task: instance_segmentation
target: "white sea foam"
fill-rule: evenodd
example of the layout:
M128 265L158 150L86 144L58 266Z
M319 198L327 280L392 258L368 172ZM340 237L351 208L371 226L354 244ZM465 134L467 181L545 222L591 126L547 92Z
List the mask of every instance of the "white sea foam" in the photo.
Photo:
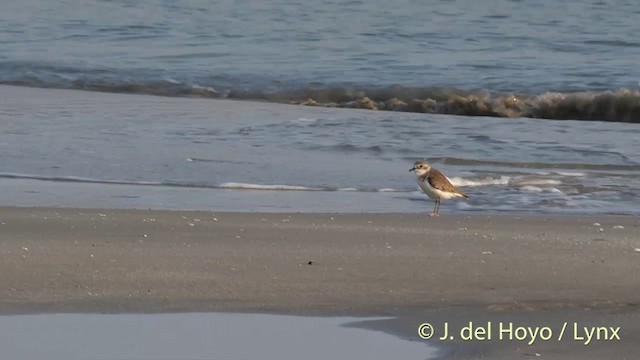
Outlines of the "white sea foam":
M461 201L457 201L454 206L459 210L473 210L475 207L468 202Z
M118 180L101 179L75 176L45 176L28 174L14 173L0 173L0 178L26 179L43 181L64 182L96 183L122 185L165 185L161 182L153 181L140 181Z
M552 187L541 187L529 185L527 185L522 187L522 190L530 192L541 193L545 192L550 193L558 193L562 194L564 193L560 190L556 188Z
M545 191L542 188L534 186L527 185L522 187L522 190L530 192L537 192L537 193Z
M555 173L562 176L573 177L581 177L585 176L585 173L577 172L557 172Z
M546 185L558 185L563 183L559 180L551 179L527 179L525 180L520 180L515 183L516 185L523 186L527 186Z
M319 191L323 189L317 188L313 188L302 186L285 185L277 184L257 184L245 183L227 182L219 185L220 188L235 189L258 190L277 190L300 191Z
M164 80L169 83L174 84L181 84L181 82L172 78L168 77L165 77Z
M315 118L311 118L301 117L297 119L297 122L304 123L312 123L317 121L320 119Z
M466 179L459 177L453 177L449 179L454 186L467 187L472 187L494 185L508 185L511 179L509 176L502 176L499 178L493 178L487 177L489 178L473 179Z
M213 93L217 93L217 91L215 88L207 86L204 86L196 84L192 84L191 87L192 89L201 90L202 90Z

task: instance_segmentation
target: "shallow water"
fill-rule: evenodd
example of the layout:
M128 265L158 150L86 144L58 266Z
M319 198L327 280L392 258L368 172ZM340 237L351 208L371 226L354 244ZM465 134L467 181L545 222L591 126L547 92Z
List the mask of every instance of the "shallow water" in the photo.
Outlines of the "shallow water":
M415 176L407 171L416 159L425 158L448 175L453 183L472 196L469 202L446 202L442 211L516 211L554 213L640 213L640 130L633 124L522 119L481 118L304 107L264 103L109 94L0 86L0 152L4 155L0 178L4 190L0 195L0 205L200 209L218 211L426 212L433 204L417 191Z
M361 322L368 319L354 318L328 318L249 314L190 313L186 314L123 315L61 314L0 316L0 345L4 358L13 359L83 360L92 359L127 360L134 359L157 360L194 359L262 359L266 360L309 359L427 359L436 357L436 349L423 342L400 339L379 331L372 331L345 325L355 321Z
M299 101L311 98L318 103L439 113L496 116L629 121L640 122L640 74L638 70L640 21L640 4L630 0L606 0L534 1L502 0L486 2L467 0L388 1L266 0L260 2L183 0L169 2L152 0L79 1L67 0L52 2L25 0L7 3L0 14L0 83L22 85L172 95L265 99L276 101ZM356 101L366 96L376 103Z

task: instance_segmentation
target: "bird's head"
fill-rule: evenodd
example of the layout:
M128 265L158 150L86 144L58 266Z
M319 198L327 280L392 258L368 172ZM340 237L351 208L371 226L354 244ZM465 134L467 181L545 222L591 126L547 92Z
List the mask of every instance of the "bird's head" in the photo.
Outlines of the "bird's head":
M431 168L429 164L424 161L420 160L419 160L414 163L414 167L409 170L410 171L414 171L417 176L421 176L428 172Z

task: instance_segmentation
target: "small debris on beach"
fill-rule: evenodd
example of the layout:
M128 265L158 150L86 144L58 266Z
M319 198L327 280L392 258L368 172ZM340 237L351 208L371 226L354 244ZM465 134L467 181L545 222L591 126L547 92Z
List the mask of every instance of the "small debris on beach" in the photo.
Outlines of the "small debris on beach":
M591 225L596 226L601 226L601 224L597 222L595 222Z
M482 255L491 255L493 254L492 251L484 251L483 250Z
M624 229L624 226L620 225L616 225L611 228L615 229Z
M309 265L313 265L313 261L311 260L309 260L307 264Z
M633 249L635 253L636 252L640 253L640 248L635 248Z

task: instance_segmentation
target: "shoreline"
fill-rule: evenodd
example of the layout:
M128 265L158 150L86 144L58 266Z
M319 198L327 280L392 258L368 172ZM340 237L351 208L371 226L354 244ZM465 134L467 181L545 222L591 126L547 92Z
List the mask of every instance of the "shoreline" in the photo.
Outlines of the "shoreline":
M602 213L621 212L638 214L640 182L635 181L640 169L632 160L639 157L631 125L618 124L613 130L598 122L560 122L547 124L540 134L539 122L525 119L506 122L489 118L471 122L463 116L412 115L311 107L288 107L270 103L226 101L94 93L83 91L25 88L0 85L0 108L8 109L0 118L7 126L0 139L7 158L0 176L0 206L49 206L119 208L156 208L275 212L299 211L328 212L377 212L382 213L430 211L434 204L419 189L412 174L407 171L416 159L425 158L449 176L455 185L468 192L471 198L468 202L445 202L442 208L470 212L496 209L566 213L581 212ZM426 154L419 139L428 135L430 127L442 130L432 143L439 151ZM342 133L363 132L371 135L348 138L334 137L336 129ZM291 162L291 153L307 160ZM45 131L51 141L37 141ZM576 135L572 140L564 137L566 130ZM610 147L606 136L616 139L615 146ZM289 191L302 188L328 191ZM275 191L247 189L267 187ZM312 164L331 164L325 169ZM370 169L364 173L355 169Z
M40 313L121 313L222 312L267 313L315 316L389 316L395 319L370 322L361 326L389 332L417 341L416 326L428 320L438 329L446 322L456 329L471 321L496 323L511 320L524 326L548 326L557 330L564 320L603 326L621 326L621 342L601 341L588 346L563 342L540 342L530 346L517 341L489 342L433 342L451 351L449 359L488 354L500 359L526 353L563 354L563 358L611 358L635 353L640 335L640 288L637 276L640 266L640 224L638 217L607 215L488 215L444 214L436 220L417 214L314 214L40 208L1 207L0 212L0 269L5 275L0 280L0 314Z

